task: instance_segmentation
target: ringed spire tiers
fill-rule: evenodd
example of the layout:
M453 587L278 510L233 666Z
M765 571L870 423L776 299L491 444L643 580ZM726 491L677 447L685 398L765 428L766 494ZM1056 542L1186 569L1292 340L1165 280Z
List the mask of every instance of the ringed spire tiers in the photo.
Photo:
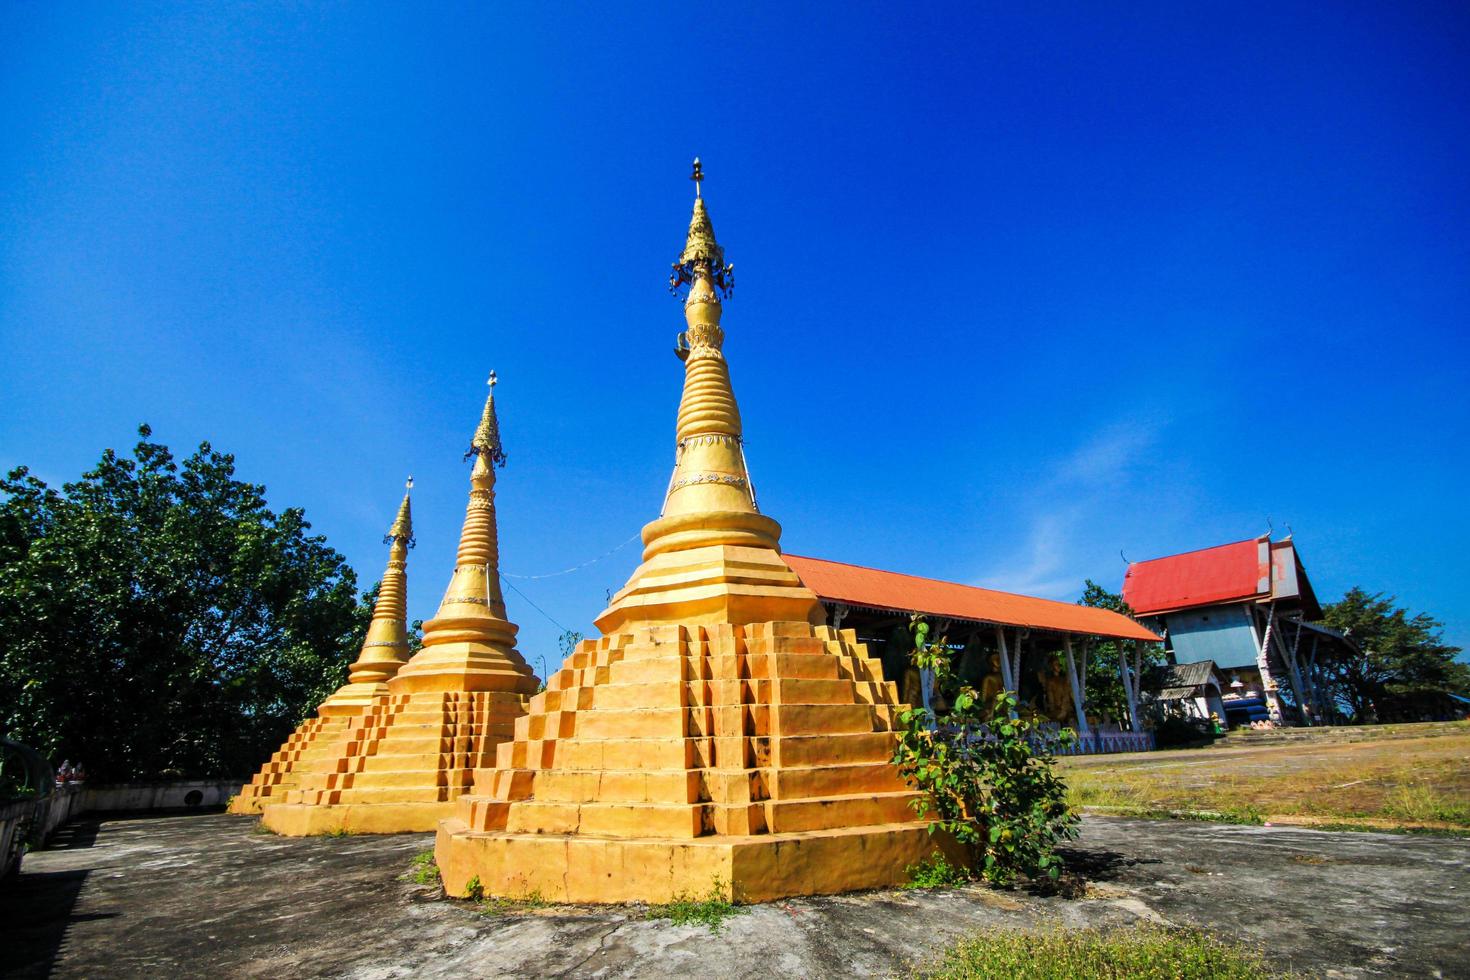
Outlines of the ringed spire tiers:
M515 738L497 748L494 768L479 772L473 789L439 827L435 856L448 893L518 897L534 891L555 902L668 902L680 894L704 894L716 880L731 898L750 901L891 885L906 880L906 868L933 853L937 843L910 807L918 797L892 763L898 694L852 631L827 627L819 601L782 559L778 549L780 525L757 509L743 450L741 419L723 350L722 305L734 282L700 193L670 285L684 294L685 329L676 348L684 363L684 385L675 427L675 464L660 517L643 527L644 559L596 622L603 636L580 643L515 723ZM696 188L704 175L696 161Z
M723 349L723 301L734 290L733 265L726 263L703 197L697 193L683 250L674 264L669 286L677 295L683 290L686 330L677 337L676 353L684 363L685 379L676 421L675 464L659 518L642 528L644 562L595 622L605 634L635 623L803 621L819 624L825 619L819 600L779 558L780 524L759 512L745 457L742 422ZM698 189L703 179L703 167L696 158L692 177Z
M488 380L489 391L466 457L473 459L470 494L453 573L435 617L425 623L422 649L398 674L389 688L395 693L434 690L503 691L530 695L537 687L533 673L513 647L519 627L508 620L500 582L498 536L494 500L495 470L506 462L493 398L498 378L492 371Z

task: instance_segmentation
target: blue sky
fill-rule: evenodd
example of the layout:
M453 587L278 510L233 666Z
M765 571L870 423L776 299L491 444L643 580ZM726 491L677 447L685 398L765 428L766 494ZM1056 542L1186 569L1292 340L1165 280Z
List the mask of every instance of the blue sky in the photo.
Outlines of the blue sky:
M726 312L727 344L762 508L783 523L787 550L1070 600L1088 576L1118 588L1125 556L1137 560L1290 528L1324 599L1360 583L1445 619L1451 641L1470 647L1469 453L1470 14L1459 4L1057 6L1031 12L903 5L145 5L9 3L0 12L0 460L61 483L146 422L177 451L209 438L280 506L299 505L370 583L406 473L418 479L409 612L428 618L448 580L469 477L462 459L493 366L510 462L499 483L503 569L518 576L556 572L625 546L575 574L514 581L508 604L532 664L553 658L559 623L583 631L637 562L632 534L656 515L669 471L681 369L671 350L683 318L664 284L688 222L690 157L704 158L711 215L740 281Z

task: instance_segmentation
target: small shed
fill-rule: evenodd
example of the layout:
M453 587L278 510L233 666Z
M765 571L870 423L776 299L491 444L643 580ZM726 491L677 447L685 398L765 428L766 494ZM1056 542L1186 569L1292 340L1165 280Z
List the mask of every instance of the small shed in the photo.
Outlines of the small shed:
M1190 663L1164 665L1157 680L1158 688L1157 700L1178 708L1187 717L1207 721L1213 713L1223 724L1227 716L1223 696L1225 686L1214 662L1209 660Z

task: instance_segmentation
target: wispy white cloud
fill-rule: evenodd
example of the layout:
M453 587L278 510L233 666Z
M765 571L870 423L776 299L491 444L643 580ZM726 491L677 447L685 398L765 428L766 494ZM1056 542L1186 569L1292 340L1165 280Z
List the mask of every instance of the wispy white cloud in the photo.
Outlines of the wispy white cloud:
M1105 487L1130 476L1146 459L1149 451L1156 444L1160 428L1158 423L1148 420L1133 419L1112 424L1095 433L1060 462L1054 471L1056 484L1075 484L1084 487Z
M976 585L1047 598L1070 598L1076 595L1089 569L1095 564L1099 526L1105 526L1145 466L1160 437L1162 425L1148 419L1125 419L1100 428L1042 470L1048 475L1030 489L1016 525L1021 529L1010 552L993 558L991 567L976 577Z

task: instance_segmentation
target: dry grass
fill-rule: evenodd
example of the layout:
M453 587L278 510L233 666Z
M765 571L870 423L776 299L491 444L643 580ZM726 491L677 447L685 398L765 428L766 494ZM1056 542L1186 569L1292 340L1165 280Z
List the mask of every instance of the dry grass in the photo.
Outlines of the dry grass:
M1140 814L1197 813L1205 810L1226 821L1257 822L1279 816L1347 823L1358 821L1409 828L1470 829L1470 731L1441 736L1329 745L1277 745L1246 749L1223 748L1064 760L1063 768L1072 804Z
M1260 950L1225 941L1196 929L1165 929L1148 924L1103 931L1098 929L1029 931L1000 930L981 933L955 944L914 975L923 980L1012 980L1023 977L1038 980L1111 980L1126 978L1169 980L1265 980L1277 976Z

